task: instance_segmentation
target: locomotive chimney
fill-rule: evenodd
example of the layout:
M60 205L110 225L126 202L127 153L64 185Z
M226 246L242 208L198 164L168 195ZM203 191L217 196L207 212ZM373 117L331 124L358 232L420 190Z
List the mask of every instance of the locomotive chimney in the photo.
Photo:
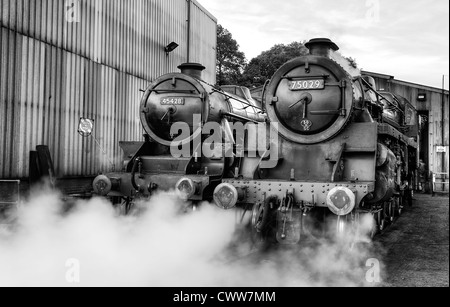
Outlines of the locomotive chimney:
M197 79L202 79L202 72L205 68L204 66L198 63L184 63L177 67L181 70L181 73L185 74Z
M307 43L304 45L310 50L310 54L313 55L325 57L330 58L331 56L331 52L339 50L339 48L334 42L327 38L314 38L316 39L312 39Z

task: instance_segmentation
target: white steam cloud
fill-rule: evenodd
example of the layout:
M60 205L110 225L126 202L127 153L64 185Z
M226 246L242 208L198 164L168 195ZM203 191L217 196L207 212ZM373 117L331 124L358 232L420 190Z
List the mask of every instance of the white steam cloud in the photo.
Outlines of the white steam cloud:
M0 228L0 286L55 286L60 287L83 286L213 287L336 286L374 286L365 279L369 269L366 264L371 252L366 249L354 249L351 253L338 244L320 241L300 249L285 249L267 253L251 253L250 244L242 242L235 222L240 220L240 215L232 211L224 211L205 203L197 212L185 213L185 204L170 194L158 194L149 202L141 205L140 213L129 216L120 215L108 202L102 199L79 201L69 209L56 192L45 191L33 194L30 201L21 207L14 222L7 228Z

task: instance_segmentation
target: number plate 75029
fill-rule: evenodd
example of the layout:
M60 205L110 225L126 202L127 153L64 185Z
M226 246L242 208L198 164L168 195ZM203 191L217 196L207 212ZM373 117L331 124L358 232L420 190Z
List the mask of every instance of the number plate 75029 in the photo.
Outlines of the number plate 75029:
M308 90L317 90L324 89L325 87L325 80L321 79L319 79L314 80L306 80L290 81L289 84L289 88L291 91Z

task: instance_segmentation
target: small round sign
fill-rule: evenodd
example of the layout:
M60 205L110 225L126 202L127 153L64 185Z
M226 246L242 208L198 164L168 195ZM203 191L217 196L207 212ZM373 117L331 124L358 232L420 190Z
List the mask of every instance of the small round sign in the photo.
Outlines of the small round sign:
M92 133L94 128L94 121L90 119L82 118L80 120L79 127L78 131L80 135L84 136L82 137L87 137L91 136Z

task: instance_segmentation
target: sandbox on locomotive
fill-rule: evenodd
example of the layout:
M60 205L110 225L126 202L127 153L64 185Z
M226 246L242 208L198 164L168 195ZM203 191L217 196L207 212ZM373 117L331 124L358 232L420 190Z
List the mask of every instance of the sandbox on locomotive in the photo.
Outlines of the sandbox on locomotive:
M393 221L411 199L418 162L418 115L414 107L405 99L390 93L377 93L374 78L350 74L348 70L332 59L339 47L328 39L314 39L305 45L310 49L310 55L297 58L283 65L275 74L266 88L263 101L269 122L278 124L279 142L270 146L277 146L278 155L275 167L266 168L258 163L241 163L238 174L234 178L226 179L215 189L214 198L219 207L228 209L238 206L252 211L252 231L263 239L273 239L282 244L297 244L306 233L313 233L316 226L330 220L338 232L348 228L357 231L363 216L373 215L377 226L371 229L372 234L384 228L387 222Z

